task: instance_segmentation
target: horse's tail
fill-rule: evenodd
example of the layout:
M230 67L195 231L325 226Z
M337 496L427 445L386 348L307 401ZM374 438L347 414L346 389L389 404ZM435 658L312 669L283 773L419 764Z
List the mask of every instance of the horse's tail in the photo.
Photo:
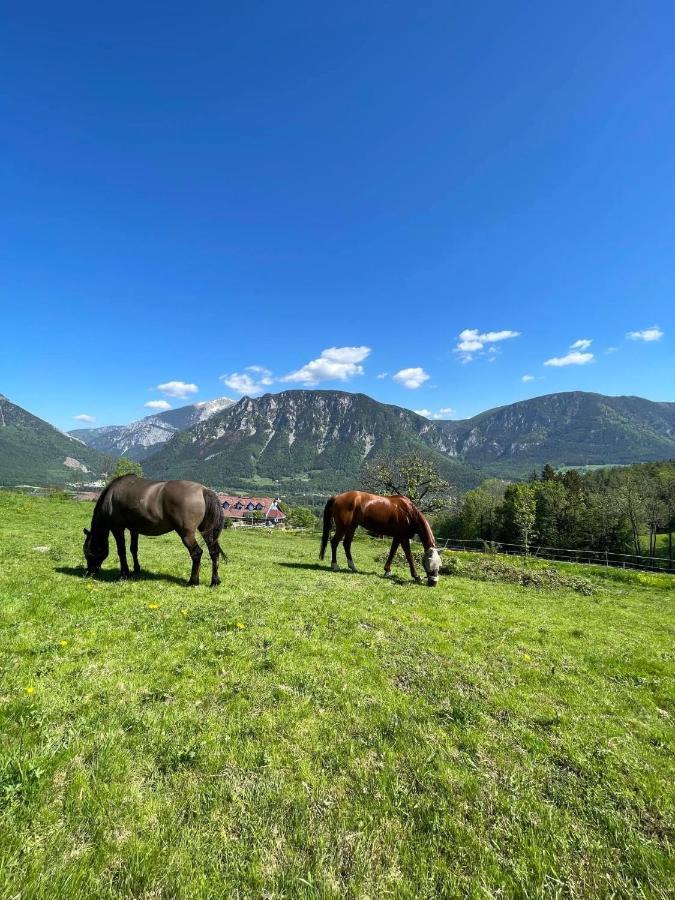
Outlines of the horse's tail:
M226 556L217 542L224 525L224 510L215 492L204 487L203 494L205 505L205 512L204 517L199 526L199 530L207 541L215 542L220 555L226 560Z
M332 521L332 514L335 497L331 497L327 502L324 509L323 518L323 530L320 553L320 560L324 559L326 549L330 534Z

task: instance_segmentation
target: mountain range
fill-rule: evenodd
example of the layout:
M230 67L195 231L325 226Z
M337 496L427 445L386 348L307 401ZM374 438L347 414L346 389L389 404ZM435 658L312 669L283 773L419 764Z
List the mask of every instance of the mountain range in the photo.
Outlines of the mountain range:
M234 404L234 400L224 397L208 401L196 403L150 415L127 425L114 425L95 428L83 428L72 430L69 434L102 453L118 457L123 456L140 462L151 454L157 451L158 447L172 438L177 432L186 430Z
M471 487L487 476L521 478L547 463L557 466L614 465L675 457L675 403L655 402L636 397L613 397L583 392L556 393L492 409L466 420L432 421L409 410L376 401L365 395L340 391L292 390L233 402L229 397L155 414L128 425L76 430L66 435L2 397L0 403L0 483L62 483L85 479L83 471L72 468L73 460L96 475L110 466L105 457L126 455L142 461L146 475L159 478L191 478L218 488L251 491L278 487L282 492L333 491L356 485L362 463L382 455L393 456L417 450L432 458L445 477L461 488Z

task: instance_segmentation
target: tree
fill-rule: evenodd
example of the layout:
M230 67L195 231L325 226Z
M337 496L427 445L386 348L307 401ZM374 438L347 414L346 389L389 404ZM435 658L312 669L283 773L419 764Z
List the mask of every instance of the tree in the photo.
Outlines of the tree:
M394 460L382 457L363 466L361 472L361 482L365 490L377 493L396 494L408 497L422 512L429 513L449 508L453 501L450 484L441 477L435 464L432 460L416 453L410 453Z
M534 526L536 519L536 497L535 488L530 484L519 483L510 486L507 492L512 505L513 523L524 546L526 557L529 553L530 541L533 535Z
M143 477L143 470L140 463L125 457L122 457L117 460L113 473L108 477L107 482L108 483L121 476L129 474L137 475L139 477Z
M305 506L298 506L290 509L286 521L290 526L300 528L314 528L317 522L317 518L311 509Z
M497 538L498 516L500 505L503 500L505 491L505 484L497 479L488 479L477 488L469 492L465 495L461 514L464 536L470 539L480 538L492 541Z

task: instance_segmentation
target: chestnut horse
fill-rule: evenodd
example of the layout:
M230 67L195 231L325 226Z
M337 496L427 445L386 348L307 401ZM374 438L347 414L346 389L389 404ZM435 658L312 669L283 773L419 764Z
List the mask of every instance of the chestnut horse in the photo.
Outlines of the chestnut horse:
M430 525L417 507L405 496L383 496L357 491L350 491L330 498L326 504L323 516L323 533L319 558L324 559L333 521L335 525L335 533L331 539L332 555L331 569L338 571L337 550L342 540L349 568L356 571L351 554L351 544L357 527L361 526L378 535L385 535L393 538L389 555L385 564L385 578L391 574L391 565L399 545L403 548L413 579L419 581L411 550L410 541L416 533L420 538L424 547L423 563L427 576L427 582L431 587L437 584L441 560Z
M219 585L218 565L219 557L224 555L218 540L224 521L224 512L217 495L202 485L192 481L151 481L132 475L124 475L113 480L101 493L94 509L90 530L85 528L84 552L87 562L87 574L92 575L99 570L109 551L108 541L111 531L116 542L120 562L121 579L131 576L126 558L125 529L130 530L131 540L130 544L136 578L140 573L138 554L138 534L154 536L176 531L191 557L192 568L188 586L198 585L200 564L203 551L197 542L195 532L199 530L207 544L212 564L211 586Z

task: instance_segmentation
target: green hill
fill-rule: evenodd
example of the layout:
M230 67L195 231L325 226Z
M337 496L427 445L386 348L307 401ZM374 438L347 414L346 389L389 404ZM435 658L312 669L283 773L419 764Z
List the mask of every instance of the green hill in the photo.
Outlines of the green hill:
M22 484L43 485L47 484L62 485L69 482L91 481L99 477L106 467L103 455L9 401L5 396L0 394L0 484L12 486Z

